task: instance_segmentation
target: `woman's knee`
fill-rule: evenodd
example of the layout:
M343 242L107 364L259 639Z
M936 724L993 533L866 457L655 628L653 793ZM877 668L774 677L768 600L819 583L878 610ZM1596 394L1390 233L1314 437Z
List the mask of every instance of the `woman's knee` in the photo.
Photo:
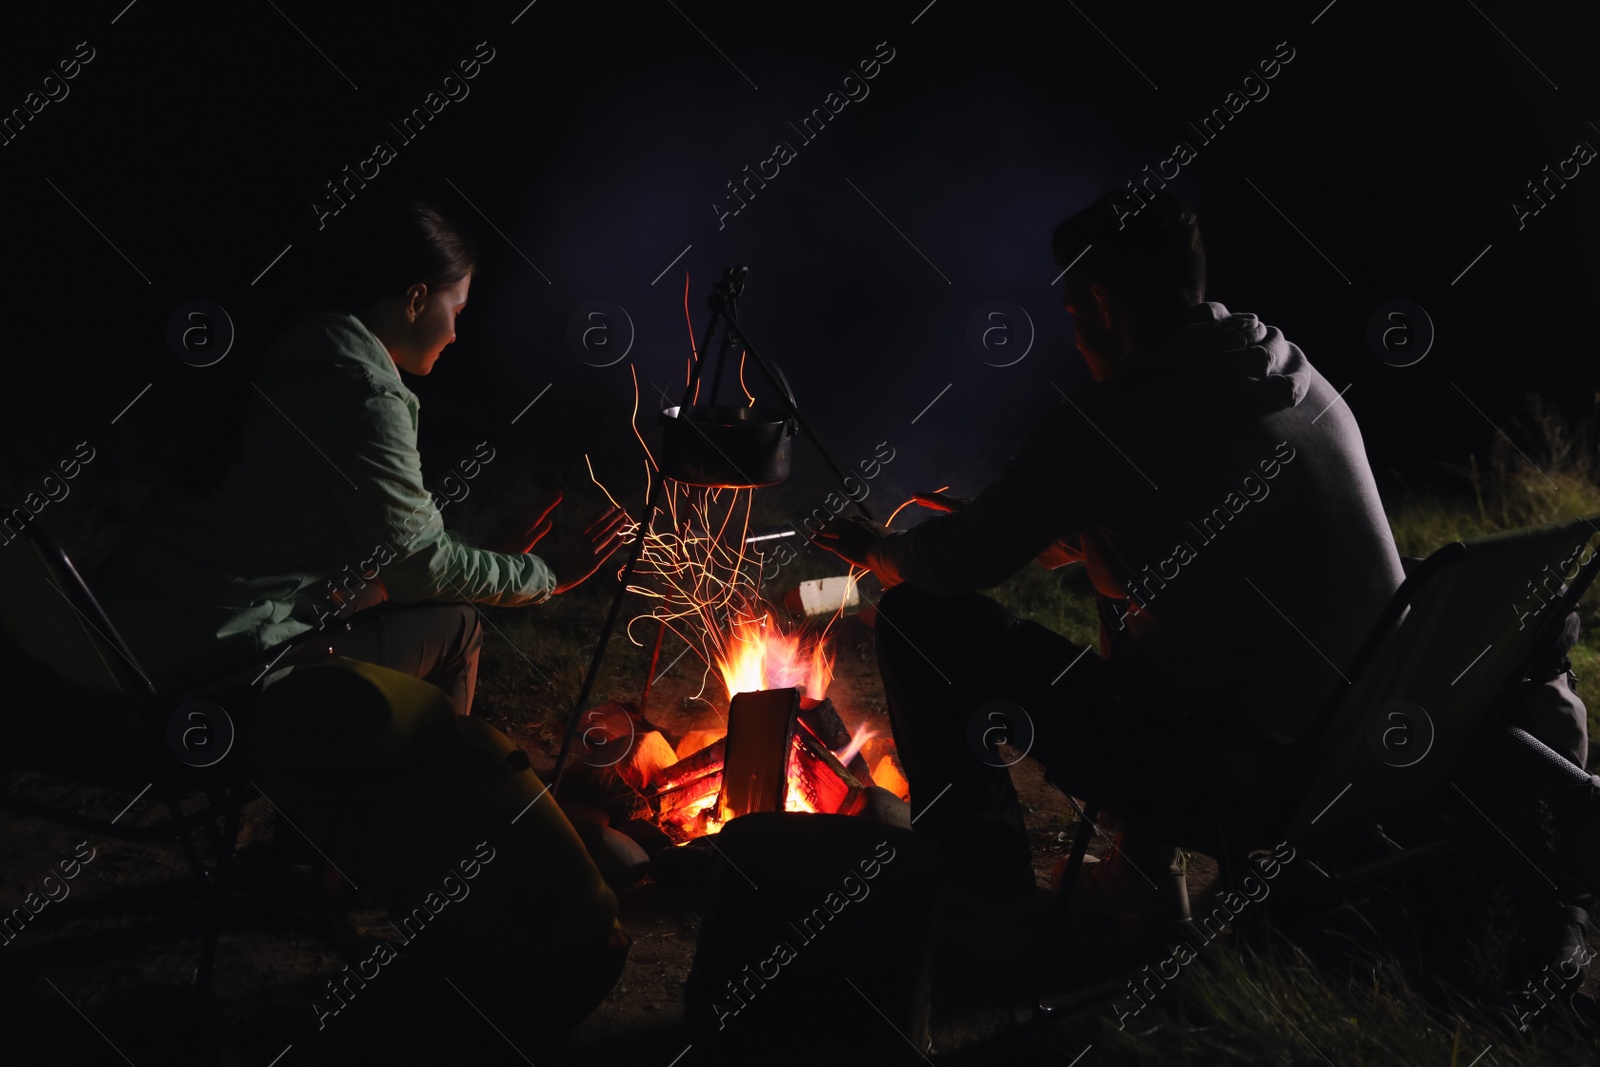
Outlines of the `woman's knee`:
M451 605L457 611L463 648L470 653L474 653L481 647L483 636L482 616L474 604L467 603Z

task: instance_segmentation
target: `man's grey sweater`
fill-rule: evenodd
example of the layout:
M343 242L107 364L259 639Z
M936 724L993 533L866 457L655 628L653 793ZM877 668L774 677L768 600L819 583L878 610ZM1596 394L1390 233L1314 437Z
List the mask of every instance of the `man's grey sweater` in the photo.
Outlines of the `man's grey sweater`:
M1211 301L1190 309L1174 328L1120 358L1114 376L1076 391L1033 431L1001 475L964 509L887 538L871 553L871 565L881 578L951 594L996 586L1055 543L1085 562L1101 608L1101 647L1125 692L1156 690L1220 702L1269 733L1292 738L1346 680L1351 659L1404 576L1354 417L1337 392L1279 330Z

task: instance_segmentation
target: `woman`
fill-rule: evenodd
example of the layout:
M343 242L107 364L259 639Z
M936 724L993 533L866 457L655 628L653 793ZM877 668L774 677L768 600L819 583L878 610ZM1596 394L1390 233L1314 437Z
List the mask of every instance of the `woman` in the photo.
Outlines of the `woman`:
M168 486L148 501L133 532L114 552L99 579L112 617L160 688L274 658L274 648L318 630L328 636L298 643L413 674L444 688L460 715L471 707L482 630L473 604L537 604L588 579L614 550L627 517L612 507L579 530L551 531L549 502L490 548L472 548L449 534L423 480L417 445L419 402L400 374L427 375L455 335L456 318L466 306L475 263L468 241L433 209L415 200L373 204L355 233L354 258L340 264L343 279L333 308L306 316L272 345L250 385L238 427L239 454L208 494Z

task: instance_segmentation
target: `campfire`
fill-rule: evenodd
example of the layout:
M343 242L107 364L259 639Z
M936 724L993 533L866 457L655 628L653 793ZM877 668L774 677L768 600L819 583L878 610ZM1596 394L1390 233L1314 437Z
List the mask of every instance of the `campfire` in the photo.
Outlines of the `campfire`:
M771 614L756 621L744 620L726 641L727 655L716 663L730 699L724 736L660 771L646 785L646 795L658 805L658 824L679 840L716 832L730 819L750 812L779 810L848 814L872 780L858 754L871 733L864 726L851 738L825 695L834 667L822 637L808 642L798 635L783 633Z
M611 769L628 793L610 806L612 819L649 821L679 843L715 832L739 815L774 811L853 815L865 805L864 790L876 784L904 799L909 793L890 743L863 726L851 735L826 694L835 669L828 634L845 610L843 602L821 628L785 628L760 591L761 553L748 547L754 489L788 477L788 438L803 421L792 404L777 412L758 408L742 377L749 343L729 325L710 385L710 405L698 406L702 368L713 327L699 347L691 343L683 405L663 411L665 454L658 460L638 429L639 392L637 374L631 427L644 452L646 487L644 515L627 533L634 546L619 576L622 584L607 629L614 625L624 592L644 597L650 609L631 618L624 629L635 645L643 645L635 629L654 623L655 652L638 707L615 703L577 712L568 729L569 748L583 726L584 764ZM715 675L729 701L713 727L693 729L674 746L643 716L663 638L670 632L685 642L705 666L698 701ZM750 406L717 406L717 386L730 352L737 350L739 390ZM731 300L743 282L743 268L730 271L712 305L732 323ZM606 642L603 636L578 701L582 709ZM863 757L868 743L876 743L876 770ZM760 363L771 382L787 393L787 386ZM617 504L590 466L590 479Z
M613 770L630 791L614 814L651 821L678 843L718 831L731 819L760 810L850 815L860 808L865 787L879 783L902 797L906 788L898 767L887 750L878 752L878 775L869 768L864 749L879 737L865 724L851 733L826 695L834 665L825 637L785 631L773 614L742 617L722 643L726 654L713 660L728 697L727 711L711 728L691 729L675 748L634 710L618 704L598 719L602 735L589 738L601 753L611 744L627 749Z

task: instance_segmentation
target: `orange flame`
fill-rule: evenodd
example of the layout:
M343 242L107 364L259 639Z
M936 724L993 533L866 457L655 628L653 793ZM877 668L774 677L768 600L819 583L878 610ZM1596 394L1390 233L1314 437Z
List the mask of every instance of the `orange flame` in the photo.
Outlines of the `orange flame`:
M858 726L846 747L835 754L841 764L848 765L855 756L860 753L866 743L879 735L869 722L864 721Z
M803 634L783 632L769 611L756 616L745 616L733 621L723 639L716 663L730 698L739 693L782 688L800 688L812 699L819 700L823 698L832 679L834 662L823 641Z

